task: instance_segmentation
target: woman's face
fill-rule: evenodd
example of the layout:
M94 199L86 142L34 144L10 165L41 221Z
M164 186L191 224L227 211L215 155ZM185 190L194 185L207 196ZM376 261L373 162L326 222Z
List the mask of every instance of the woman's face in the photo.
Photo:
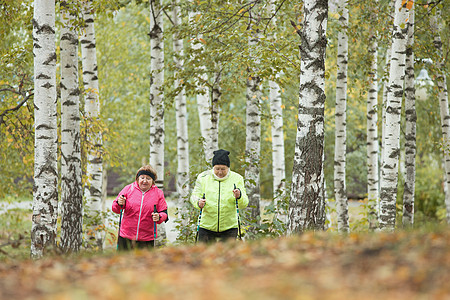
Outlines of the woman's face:
M153 184L153 180L150 176L146 175L140 175L138 178L138 185L140 189L144 192L148 191L152 186Z
M225 165L215 165L213 168L214 173L218 178L222 178L226 176L228 173L229 168Z

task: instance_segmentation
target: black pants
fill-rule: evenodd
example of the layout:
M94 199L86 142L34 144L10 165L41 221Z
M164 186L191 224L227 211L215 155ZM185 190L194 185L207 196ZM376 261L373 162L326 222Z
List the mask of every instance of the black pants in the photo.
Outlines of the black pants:
M198 241L207 243L211 243L216 241L216 239L222 242L228 240L237 238L238 230L237 228L232 228L228 230L221 232L217 232L208 230L200 227L199 230Z
M131 250L136 248L139 249L150 249L154 247L154 240L148 241L136 241L125 238L119 236L118 241L118 250L121 251Z

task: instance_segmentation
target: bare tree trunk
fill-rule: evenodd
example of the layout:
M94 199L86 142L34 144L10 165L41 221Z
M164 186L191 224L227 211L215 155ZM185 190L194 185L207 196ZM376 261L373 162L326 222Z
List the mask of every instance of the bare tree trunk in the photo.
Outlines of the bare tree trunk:
M378 225L378 213L379 191L379 168L378 157L379 153L378 130L378 78L377 74L378 62L378 50L378 34L374 26L378 18L377 12L371 11L371 24L369 42L369 54L371 62L371 66L368 76L369 84L367 102L367 143L368 195L368 213L369 229L375 229ZM373 5L372 10L378 5L378 1L375 1Z
M274 80L269 80L269 96L270 100L271 122L272 144L272 163L273 185L273 195L274 203L278 209L279 202L284 198L286 192L285 181L286 178L285 169L284 140L283 121L281 90L279 84ZM276 9L276 2L272 0L270 4L270 12L275 15ZM274 16L272 20L274 26L276 29L276 17ZM281 219L285 222L287 221L286 215L282 216L280 214ZM278 73L275 77L278 78Z
M57 159L57 115L56 108L57 104L56 85L56 58L55 35L55 1L45 0L34 0L33 31L34 83L35 153L33 203L33 209L31 235L31 257L40 258L51 248L56 247L57 214L58 208L58 182Z
M61 17L62 23L60 47L61 71L61 184L61 201L62 205L61 226L61 238L60 247L65 252L78 252L82 245L83 211L83 199L82 180L81 157L80 122L80 115L79 111L80 95L78 76L78 35L72 28L74 19L70 14L67 1L61 1Z
M443 50L443 47L440 35L442 24L441 26L442 19L440 15L440 11L436 8L436 15L432 15L431 22L431 27L433 28L434 36L434 44L439 54L440 59L436 62L439 73L436 80L439 93L438 96L440 104L440 112L443 141L444 156L445 174L444 178L445 182L445 202L447 214L446 215L447 223L450 224L450 117L448 103L448 96L445 68L445 58Z
M348 203L345 176L346 176L346 115L347 93L347 79L348 57L348 37L347 33L348 23L348 10L346 4L347 0L340 0L338 9L340 28L338 35L338 55L337 60L338 68L337 72L336 91L335 126L335 147L334 170L334 187L337 211L338 229L339 232L349 232L348 209Z
M249 201L249 205L250 211L249 215L250 221L256 224L260 224L260 174L259 170L260 166L260 149L261 145L260 141L261 133L261 80L258 74L259 62L255 57L255 64L248 71L249 73L247 81L246 102L246 144L245 159L246 163L245 174L245 185ZM259 43L260 35L259 30L255 24L251 23L248 28L250 31L249 46L251 50ZM256 229L252 226L248 231L256 234ZM258 13L253 13L258 20ZM258 10L255 5L254 11Z
M183 223L183 226L188 226L188 219L185 218L188 212L190 204L188 199L189 193L189 171L190 173L189 156L188 129L187 116L186 99L184 87L182 87L181 79L179 78L179 72L184 68L184 53L183 40L179 38L177 33L173 33L173 38L174 60L176 64L175 78L175 88L178 89L181 87L181 89L175 98L176 105L177 135L177 159L178 163L177 170L177 182L176 186L179 197L178 203L178 208L181 213L181 219ZM173 0L173 21L175 27L179 27L181 22L179 0Z
M88 238L94 240L97 247L102 249L103 242L101 233L97 229L99 225L103 224L101 216L102 210L102 196L103 160L102 155L103 149L102 134L96 125L100 120L100 113L99 90L96 53L96 46L94 26L94 21L92 4L92 0L84 2L83 12L83 16L85 23L85 33L81 39L82 64L83 70L83 81L85 92L85 112L88 119L87 138L89 144L89 148L87 156L87 185L85 189L85 195L88 211L90 231L94 232L94 236Z
M415 104L415 85L414 62L414 52L413 48L414 42L414 32L415 12L414 7L409 11L408 28L408 37L406 52L405 96L405 114L406 120L405 141L405 157L406 173L404 186L403 203L403 215L402 220L403 226L412 226L414 222L414 210L415 174L416 141L416 120L417 118Z
M387 105L386 109L385 140L383 140L383 156L380 201L380 228L384 230L395 230L396 208L396 202L398 179L398 166L400 150L399 140L400 142L400 119L404 77L405 69L406 35L407 28L406 23L408 16L409 10L402 5L402 0L396 0L394 8L394 18L391 63L389 75L388 94Z
M381 110L381 124L382 122L381 131L381 145L380 154L381 160L384 155L384 148L383 142L385 139L386 110L388 94L388 89L389 71L391 62L392 48L392 39L391 39L385 54L386 60L385 58L384 74L387 74L381 77L381 81L383 84L382 105ZM397 0L389 0L389 11L393 16L395 1ZM380 200L378 200L377 206L377 210L378 222L379 224L380 210ZM392 27L390 25L389 36L392 36ZM381 168L379 168L379 179L381 176ZM379 190L380 188L380 179L379 181Z
M323 168L324 134L325 76L325 56L327 40L326 35L328 8L328 1L304 0L304 6L303 25L299 33L301 38L301 67L299 107L297 127L297 132L292 179L289 213L288 232L292 234L299 233L309 229L323 230L325 223L325 208L323 196L324 181Z
M211 147L213 151L219 149L219 104L221 97L222 93L221 92L221 68L220 64L216 64L216 71L214 75L214 82L212 88L211 114Z
M150 106L150 163L155 169L157 173L157 177L156 184L158 188L163 189L164 177L164 141L165 137L164 116L164 96L163 92L164 76L164 52L163 29L163 19L162 0L150 0L150 30L151 64ZM165 224L163 223L158 226L158 236L157 241L160 246L166 238Z

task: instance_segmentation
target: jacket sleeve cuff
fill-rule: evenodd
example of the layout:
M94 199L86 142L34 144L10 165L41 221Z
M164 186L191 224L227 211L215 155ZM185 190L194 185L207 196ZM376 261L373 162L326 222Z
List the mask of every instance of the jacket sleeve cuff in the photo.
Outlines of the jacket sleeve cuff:
M164 210L160 212L159 211L160 218L158 222L155 223L160 224L164 222L167 222L169 219L167 211L167 210L168 209Z

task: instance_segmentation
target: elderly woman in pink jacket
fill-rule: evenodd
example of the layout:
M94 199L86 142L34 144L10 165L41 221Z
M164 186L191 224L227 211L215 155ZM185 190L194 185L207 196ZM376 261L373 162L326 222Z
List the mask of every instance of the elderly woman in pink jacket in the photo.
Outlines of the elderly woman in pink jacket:
M159 224L168 220L167 205L162 191L155 184L157 177L156 172L152 166L147 165L140 168L136 175L136 180L122 189L112 205L112 210L119 214L122 209L123 215L119 231L118 244L118 250L129 250L135 248L148 248L153 247L155 242L154 229L154 223ZM156 204L156 211L153 210Z

